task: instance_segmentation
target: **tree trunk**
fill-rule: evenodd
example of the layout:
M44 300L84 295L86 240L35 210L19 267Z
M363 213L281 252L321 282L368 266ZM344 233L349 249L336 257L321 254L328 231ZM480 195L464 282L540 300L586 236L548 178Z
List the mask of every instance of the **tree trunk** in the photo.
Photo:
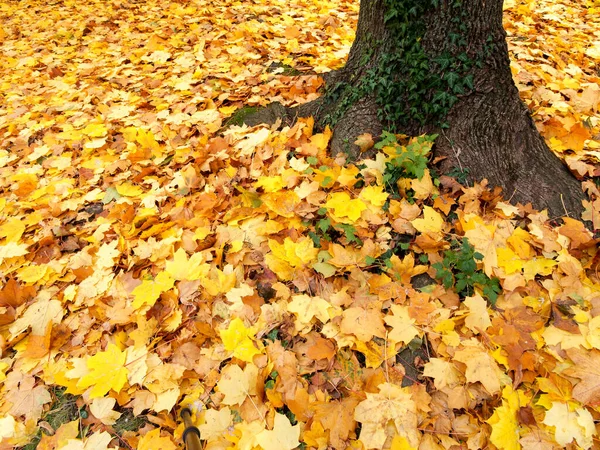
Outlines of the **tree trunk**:
M357 35L345 67L327 79L326 95L318 104L318 110L304 107L299 114L314 113L319 123L329 123L335 129L332 144L334 152L345 151L356 157L356 148L352 144L358 135L366 132L379 136L384 129L407 134L440 133L436 143L436 155L446 157L441 170L453 167L469 168L469 178L477 182L486 177L492 185L503 186L506 196L514 202L531 203L538 209L548 208L552 218L568 214L580 218L582 191L580 184L545 144L519 95L512 79L505 33L502 24L502 0L366 0L361 0Z

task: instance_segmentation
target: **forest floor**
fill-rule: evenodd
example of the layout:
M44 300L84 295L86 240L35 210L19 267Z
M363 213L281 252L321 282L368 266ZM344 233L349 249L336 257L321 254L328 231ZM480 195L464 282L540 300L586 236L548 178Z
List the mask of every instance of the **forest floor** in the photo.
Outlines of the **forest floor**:
M291 106L318 98L322 73L342 66L353 41L359 1L261 0L242 1L0 0L0 449L181 449L183 426L176 413L188 405L207 449L482 449L600 448L600 256L598 242L580 221L569 218L552 227L547 214L525 205L512 205L489 185L466 186L431 167L432 139L386 135L377 157L352 164L327 156L330 130L315 130L311 119L302 119L292 127L238 126L243 111L275 101ZM505 20L515 82L548 144L574 172L589 195L584 219L600 227L600 3L589 0L506 0ZM361 136L360 145L367 148L377 136Z

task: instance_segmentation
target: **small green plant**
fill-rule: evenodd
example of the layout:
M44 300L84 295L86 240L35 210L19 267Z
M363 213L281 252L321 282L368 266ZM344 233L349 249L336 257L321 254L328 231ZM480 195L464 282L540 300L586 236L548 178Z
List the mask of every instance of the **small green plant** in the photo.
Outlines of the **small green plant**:
M437 135L425 135L414 138L405 146L398 143L397 138L394 134L387 132L383 132L381 140L375 146L376 149L394 148L390 161L386 162L386 167L383 175L383 179L387 191L392 194L398 194L398 189L397 182L401 179L405 178L422 180L429 161L429 155Z
M443 261L431 265L436 271L436 279L440 280L446 289L453 287L459 295L463 297L473 295L475 287L479 288L492 306L495 305L498 295L501 291L501 287L497 278L490 278L483 272L477 269L477 261L483 260L483 255L475 250L466 237L462 242L454 241L451 250L445 252Z
M320 248L322 245L321 241L334 242L339 239L342 235L345 237L348 244L354 243L359 246L363 244L362 240L355 235L356 231L355 227L349 224L340 223L333 225L329 217L323 217L315 222L314 227L314 231L309 231L308 234L311 238L315 246ZM319 215L324 216L327 212L327 208L320 208L317 212Z
M399 279L399 274L392 271L393 265L391 259L394 255L403 258L407 253L411 244L409 235L401 235L395 234L393 240L395 243L392 248L381 254L375 258L368 255L365 259L365 263L369 266L368 270L377 273L385 273L398 279Z
M272 342L279 341L284 348L287 348L290 344L290 340L285 338L290 336L287 336L278 328L273 328L263 339L263 344L268 345L270 340ZM277 374L275 371L272 373Z
M466 167L463 168L459 167L454 167L452 170L447 173L447 176L454 178L458 182L463 185L467 185L468 180L468 176L470 172L470 169Z
M273 370L269 375L269 376L265 381L265 389L274 389L275 387L276 381L279 374L276 370Z

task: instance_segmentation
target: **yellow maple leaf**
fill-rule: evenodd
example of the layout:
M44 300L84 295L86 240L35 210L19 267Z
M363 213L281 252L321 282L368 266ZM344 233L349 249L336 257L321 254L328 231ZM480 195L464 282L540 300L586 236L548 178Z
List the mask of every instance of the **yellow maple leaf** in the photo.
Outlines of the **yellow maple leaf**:
M326 431L320 421L313 421L310 430L305 429L303 433L303 440L308 446L323 449L327 448L327 444L329 441L329 437L328 430Z
M283 250L280 245L278 249L277 241L269 240L269 246L275 255L289 263L294 267L299 267L314 262L318 254L318 248L315 248L312 240L308 237L303 237L295 242L288 238L284 239Z
M371 149L374 145L374 141L371 134L367 133L364 133L357 137L357 138L354 142L354 144L360 147L361 154L363 152L369 151L367 150Z
M334 313L334 307L324 299L320 297L311 297L307 295L296 295L292 297L292 301L288 305L288 310L296 315L296 329L304 333L310 331L313 325L313 319L316 318L324 324L328 322Z
M354 186L357 181L357 175L361 172L354 164L349 166L341 168L340 173L336 181L343 186L350 187Z
M18 244L14 242L9 242L5 245L0 246L0 263L2 263L5 259L14 257L23 256L29 253L28 246L27 244Z
M235 272L223 271L215 267L210 267L208 275L200 279L202 286L210 296L215 296L229 292L233 287L234 289L237 280Z
M93 124L89 124L82 130L83 134L84 134L90 137L101 137L106 136L107 132L107 129L105 124L101 123L91 123Z
M80 421L78 419L63 424L56 430L53 436L43 434L41 439L37 447L37 450L51 450L64 448L69 443L67 441L76 439L80 431L79 425ZM0 424L0 430L2 427Z
M63 305L59 300L47 298L50 296L45 296L39 298L29 306L21 316L14 322L10 325L9 330L12 337L16 336L31 328L31 334L38 336L44 336L49 325L61 323L64 313Z
M209 409L205 411L204 418L205 423L198 426L200 432L203 440L208 441L217 439L224 436L231 425L233 419L231 410L227 407L223 407L219 410Z
M144 341L144 346L134 347L128 347L126 350L126 366L128 369L128 381L131 387L137 384L141 386L144 382L148 373L148 352ZM136 337L131 336L135 343L136 341ZM142 314L141 317L145 317ZM138 319L138 325L140 322Z
M256 150L266 143L270 136L270 131L266 128L262 128L252 133L245 134L244 139L240 140L235 146L236 148L240 150L240 156L249 156L253 154Z
M22 281L26 283L32 284L42 280L48 271L48 266L44 265L38 265L34 264L18 269L17 272L17 277Z
M161 293L170 290L174 285L174 280L168 272L160 272L155 278L154 280L145 280L133 290L131 294L134 296L134 300L132 304L133 309L138 309L145 305L152 306L160 296Z
M200 279L208 275L211 266L204 262L204 257L202 253L195 253L188 259L186 252L182 247L175 252L173 259L166 262L165 271L175 280L186 280L191 281Z
M300 445L299 439L300 435L300 423L292 426L289 420L285 415L276 412L274 419L273 430L262 430L256 437L257 443L265 450L292 450Z
M121 196L128 197L136 197L140 195L144 192L141 187L131 184L133 183L125 182L115 187L117 191Z
M408 344L414 338L420 334L419 330L414 326L415 320L410 317L407 306L392 305L391 308L392 315L387 315L384 319L386 324L393 328L388 334L389 340L394 344L401 343Z
M340 329L343 333L352 334L360 340L364 342L368 342L375 336L380 338L384 338L386 334L381 312L379 308L374 308L366 309L359 307L347 308L343 313L343 318L340 324Z
M423 218L418 218L411 221L412 225L421 233L431 232L436 233L441 232L444 222L443 217L436 211L432 207L426 206L423 209Z
M7 362L1 361L0 362L0 383L4 381L6 378L6 370L7 370L9 366Z
M506 383L506 377L492 357L477 340L472 339L462 343L463 348L455 352L454 360L462 362L466 365L466 372L465 374L467 381L471 383L480 382L488 392L492 395L500 392L502 383Z
M84 375L88 372L84 362L80 365L83 366L81 372L72 376L70 368L74 361L68 361L66 358L56 361L47 362L44 368L44 376L47 383L51 382L58 385L66 387L66 393L76 395L80 395L85 392L85 388L76 387L80 377ZM79 366L81 359L77 358L74 360Z
M551 325L543 329L542 336L547 346L560 345L563 350L580 347L585 348L587 347L586 336L580 333L573 333Z
M92 414L105 425L112 425L118 420L122 413L116 411L113 409L116 403L115 399L111 397L100 397L102 398L97 398L91 401L89 407Z
M260 196L260 200L271 210L278 215L287 218L293 218L295 215L295 209L300 202L300 199L294 191L283 190L276 192L266 192Z
M258 420L248 423L244 421L240 422L235 425L235 435L230 434L226 435L226 438L235 444L235 449L246 450L251 450L259 447L258 443L256 440L256 436L265 429L265 423L261 420Z
M481 222L481 219L476 216L466 224L469 229L465 228L465 236L476 251L482 254L483 258L482 262L484 271L489 277L493 276L493 269L498 266L496 246L494 239L496 231L496 225L486 225Z
M325 205L326 208L330 210L330 215L336 220L340 222L347 222L348 220L353 223L357 221L361 216L361 212L368 208L361 199L351 199L348 193L344 192L338 192L330 194L329 198Z
M439 358L432 358L424 365L423 375L434 379L434 386L439 390L448 387L452 388L460 384L462 379L463 379L460 372L452 362Z
M258 177L258 179L254 184L254 188L262 188L266 192L274 192L279 191L284 188L286 184L281 176L277 175L278 176L262 176Z
M217 385L220 392L224 394L222 403L226 405L241 405L249 395L254 394L256 390L255 388L258 374L258 368L249 362L243 370L237 364L231 364L222 369L221 373L221 377Z
M502 405L496 408L493 415L486 421L492 426L492 432L489 438L493 444L500 449L509 450L518 450L522 447L519 443L519 424L517 418L517 413L520 407L528 405L529 400L522 391L514 391L511 386L506 386L502 392Z
M362 424L359 438L366 448L383 448L390 430L387 426L389 422L393 423L397 435L405 438L412 447L419 447L420 435L417 429L418 421L416 404L412 399L408 389L389 383L384 383L379 386L379 393L366 393L366 399L357 405L354 414L354 419Z
M391 445L390 450L416 450L416 447L413 447L404 436L395 436L392 441Z
M416 178L410 180L410 185L414 192L414 198L419 199L426 199L433 195L437 193L437 190L433 183L429 170L425 169L423 177L420 179Z
M330 265L341 267L351 267L355 266L362 267L366 266L366 255L361 251L364 249L358 249L352 246L343 246L339 244L330 243L329 248L329 253L333 256L326 262Z
M534 279L536 275L540 275L544 276L552 274L552 269L559 263L554 260L542 257L535 257L530 260L525 262L524 267L524 276L527 281Z
M168 435L160 436L160 427L150 431L143 435L139 441L137 446L137 450L154 450L158 449L165 450L175 450L178 448L171 439Z
M138 130L136 127L130 126L131 127L126 127L121 130L124 139L128 142L135 142L137 137Z
M106 243L101 246L98 250L96 254L96 267L107 268L112 268L114 265L114 259L120 256L121 253L117 246L119 244L119 240L115 240L110 243Z
M282 245L275 240L269 240L269 246L271 253L266 255L265 259L269 268L279 276L282 280L289 280L293 277L294 269L303 267L315 261L318 255L319 249L314 247L313 241L308 237L301 238L295 242L286 236Z
M337 166L333 167L322 166L314 172L313 179L316 182L322 187L331 187L337 179L339 175L340 171L340 167Z
M243 297L253 296L255 290L246 283L242 283L238 288L234 288L225 294L225 296L230 304L231 311L238 312L245 310L245 305L243 301Z
M102 138L97 138L87 142L84 144L84 148L89 149L98 149L103 147L106 143L106 138L104 137Z
M387 347L378 345L373 341L363 342L357 339L354 344L354 348L365 356L365 366L368 368L376 368L380 367L383 362L391 356L388 351L387 358L385 354Z
M61 450L110 450L108 446L113 438L109 432L103 431L101 432L96 432L82 439L69 439L65 445L60 447Z
M0 228L0 237L6 239L6 242L11 242L18 243L26 228L26 224L18 218L9 218Z
M497 258L498 266L504 269L505 273L509 275L516 272L520 272L524 266L525 262L514 252L510 249L506 247L501 247L496 250L497 254Z
M469 310L469 313L465 320L465 326L471 330L474 334L478 334L483 331L484 331L492 324L487 309L487 302L478 294L471 297L467 297L463 303Z
M136 140L140 145L143 148L151 150L152 155L156 157L162 156L160 145L156 140L153 134L150 130L138 129L137 132Z
M234 318L229 324L227 329L219 331L222 341L226 350L232 353L233 356L243 361L252 362L254 356L261 353L261 352L254 344L255 331L253 327L246 328L243 322L240 318Z
M77 383L77 387L84 388L93 387L90 393L90 398L98 398L107 394L111 389L119 393L127 381L128 370L125 366L126 360L126 353L120 351L118 347L113 344L109 344L106 350L88 358L86 362L89 372L81 378Z
M568 446L574 439L580 448L588 449L592 447L593 443L593 436L597 434L593 418L590 412L585 408L577 408L579 409L570 408L568 404L560 402L552 402L551 410L547 410L543 423L556 429L554 433L556 442L562 446Z
M319 133L314 135L310 138L310 142L316 146L319 150L323 150L327 149L332 133L328 126L323 133Z
M273 254L266 254L265 257L265 261L270 270L274 272L281 280L288 281L294 277L295 269L289 264L287 262L275 257Z
M374 206L378 207L382 207L386 202L389 195L388 193L384 192L384 187L380 185L375 185L363 188L359 196L360 198L369 202Z

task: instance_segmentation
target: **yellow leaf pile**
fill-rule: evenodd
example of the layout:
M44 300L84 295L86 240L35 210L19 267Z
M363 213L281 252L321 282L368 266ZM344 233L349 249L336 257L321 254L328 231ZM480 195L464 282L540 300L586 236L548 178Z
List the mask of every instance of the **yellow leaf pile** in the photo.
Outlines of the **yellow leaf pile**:
M327 155L332 130L318 130L310 117L290 126L224 126L235 111L276 101L293 106L316 98L323 83L318 74L341 66L353 41L359 1L239 1L25 0L0 2L0 264L0 448L83 449L172 449L181 447L180 405L190 407L207 449L323 449L592 448L597 443L600 399L600 292L598 240L580 222L568 218L559 226L551 227L547 214L523 205L511 206L483 183L468 188L426 169L420 179L407 176L391 187L383 181L387 163L408 146L430 145L400 136L374 158L348 164ZM591 178L600 176L600 5L594 1L506 0L505 20L515 80L551 148L582 178L591 197L584 219L600 224L600 193ZM445 281L433 266L461 250L453 241L468 242L478 256L467 269L454 266ZM501 291L495 300L480 282L459 289L460 271L496 280ZM373 146L373 137L363 134L358 143L365 150Z

